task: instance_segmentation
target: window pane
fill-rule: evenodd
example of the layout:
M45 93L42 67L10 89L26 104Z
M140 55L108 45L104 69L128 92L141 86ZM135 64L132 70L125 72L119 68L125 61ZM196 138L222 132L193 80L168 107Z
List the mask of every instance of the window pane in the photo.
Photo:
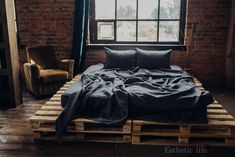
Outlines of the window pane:
M95 18L98 19L115 19L115 0L95 0Z
M179 41L179 21L160 21L159 26L159 41Z
M120 19L136 19L136 0L117 0L117 18Z
M138 18L141 19L157 19L158 17L158 0L148 0L148 3L146 3L146 0L139 0L138 3Z
M98 27L98 40L114 40L114 22L99 22L97 23Z
M117 41L136 41L136 22L134 21L117 21Z
M180 7L181 3L180 0L161 0L160 3L160 18L163 19L180 19Z
M157 39L157 22L153 21L139 21L138 24L138 41L155 41L156 43Z

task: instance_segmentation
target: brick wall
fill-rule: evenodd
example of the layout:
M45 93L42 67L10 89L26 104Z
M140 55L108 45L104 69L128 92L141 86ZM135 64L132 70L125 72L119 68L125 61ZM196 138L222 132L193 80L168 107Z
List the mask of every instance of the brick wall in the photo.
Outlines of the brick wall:
M225 54L227 34L229 18L229 12L231 0L188 0L185 39L187 47L187 51L174 53L172 57L172 61L174 64L178 64L184 67L191 68L193 73L194 74L205 83L211 85L218 85L222 83L224 79L225 63ZM74 0L16 0L16 4L18 17L21 44L29 45L33 46L47 44L55 46L58 59L66 58L70 57L72 42L72 38L74 6ZM104 61L104 53L92 50L87 53L85 64L87 66Z
M235 89L235 1L232 1L232 3L231 8L232 8L230 12L231 12L230 18L229 29L227 41L227 45L225 65L226 81L226 86L227 88L231 88Z
M56 51L56 55L57 59L69 58L71 50L73 29L74 11L74 4L75 0L16 0L16 9L17 13L19 34L20 40L20 44L28 46L51 45L55 47ZM25 56L22 53L21 56Z
M203 82L209 85L219 85L223 84L224 80L225 57L226 47L227 34L229 19L229 13L231 1L229 0L188 0L186 25L185 42L187 46L187 51L173 53L172 58L172 63L180 65L184 67L191 68L193 74L199 78ZM98 60L103 61L104 59L102 58L103 54L91 51L87 56L86 62L86 66L98 62Z
M188 0L187 20L186 41L188 48L188 57L190 65L189 65L195 75L199 77L202 81L213 85L217 85L224 81L225 60L226 46L229 17L231 0L199 0ZM195 29L191 28L195 27Z

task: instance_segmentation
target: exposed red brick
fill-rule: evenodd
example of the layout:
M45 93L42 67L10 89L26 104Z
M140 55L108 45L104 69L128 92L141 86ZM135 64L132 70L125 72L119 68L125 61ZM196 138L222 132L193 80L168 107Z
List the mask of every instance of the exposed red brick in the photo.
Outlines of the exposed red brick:
M188 0L185 36L185 43L187 47L187 51L173 53L172 58L172 63L180 65L184 67L191 68L194 75L198 77L204 83L211 85L217 85L222 84L224 80L226 43L227 37L231 0ZM45 45L52 45L56 47L57 59L67 58L71 56L74 12L74 5L75 0L16 0L16 1L20 38L21 44L24 44L28 46ZM86 67L92 64L103 62L105 56L103 51L96 52L95 50L87 53L85 64Z
M58 60L71 57L72 42L73 28L75 0L16 0L16 6L18 21L20 40L20 44L30 46L51 45L55 47L56 52L56 56Z

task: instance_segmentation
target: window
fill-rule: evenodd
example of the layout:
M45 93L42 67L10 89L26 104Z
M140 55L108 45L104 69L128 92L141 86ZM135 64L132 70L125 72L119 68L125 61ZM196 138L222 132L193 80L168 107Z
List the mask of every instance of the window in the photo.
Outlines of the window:
M183 44L184 29L185 21L185 0L91 0L91 4L89 26L90 27L89 32L90 43L95 44L97 43L102 44L123 44L128 43L139 44L143 43L144 44L156 44L160 43L165 44Z

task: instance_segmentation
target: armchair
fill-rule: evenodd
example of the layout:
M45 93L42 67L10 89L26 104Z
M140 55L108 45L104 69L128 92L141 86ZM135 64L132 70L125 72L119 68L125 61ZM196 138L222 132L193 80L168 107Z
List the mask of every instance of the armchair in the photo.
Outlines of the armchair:
M34 95L37 97L49 96L54 94L64 83L73 78L73 72L74 60L69 59L65 59L60 61L57 63L55 56L53 47L51 46L42 46L38 47L28 47L26 48L27 60L29 62L24 64L24 72L26 84L27 89Z

